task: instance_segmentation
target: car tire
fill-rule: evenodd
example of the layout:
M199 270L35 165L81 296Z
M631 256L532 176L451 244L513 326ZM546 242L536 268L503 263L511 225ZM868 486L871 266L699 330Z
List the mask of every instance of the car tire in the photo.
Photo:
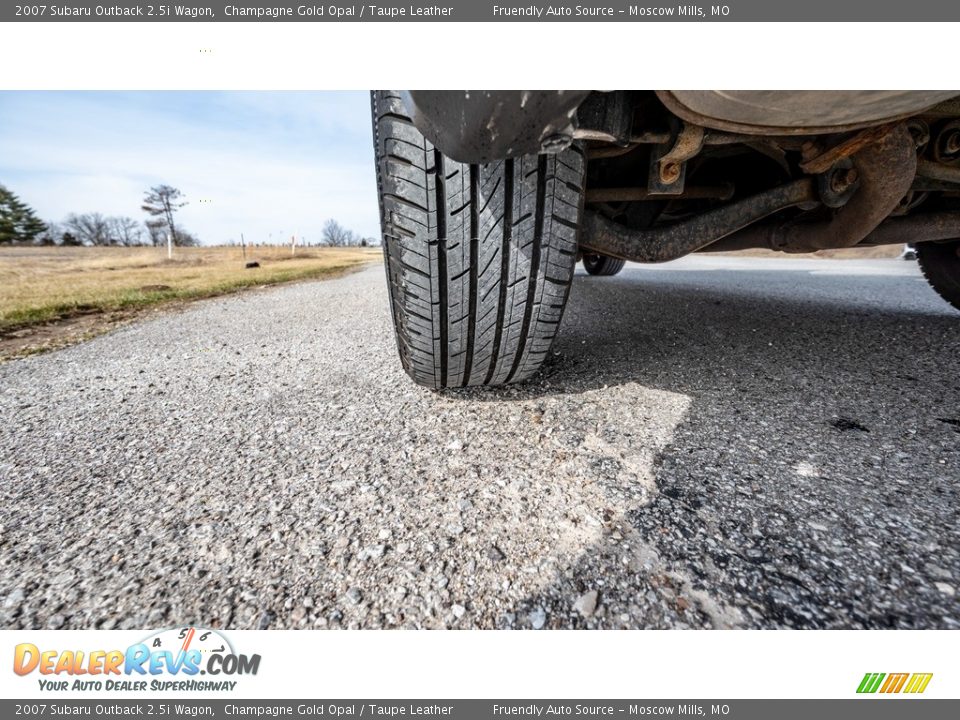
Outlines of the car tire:
M960 241L947 243L937 243L933 242L919 243L916 246L918 264L925 277L936 292L951 305L960 310Z
M625 260L608 256L596 254L584 254L582 260L583 265L588 274L596 276L612 276L617 274L622 270L625 265Z
M585 161L582 149L575 145L559 153L525 156L484 165L462 164L442 155L414 126L397 91L373 91L372 96L375 153L386 270L396 340L403 368L417 384L432 388L502 385L529 379L545 362L561 321L576 263L578 227L582 210Z

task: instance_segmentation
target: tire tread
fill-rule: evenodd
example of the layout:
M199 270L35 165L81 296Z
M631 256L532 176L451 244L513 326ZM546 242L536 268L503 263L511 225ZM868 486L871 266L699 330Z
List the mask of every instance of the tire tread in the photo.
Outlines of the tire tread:
M572 280L576 256L585 160L577 146L556 155L527 156L483 165L460 164L446 157L417 132L397 92L376 90L372 95L377 175L386 269L398 349L404 369L419 384L433 388L498 385L526 380L540 369L557 332Z

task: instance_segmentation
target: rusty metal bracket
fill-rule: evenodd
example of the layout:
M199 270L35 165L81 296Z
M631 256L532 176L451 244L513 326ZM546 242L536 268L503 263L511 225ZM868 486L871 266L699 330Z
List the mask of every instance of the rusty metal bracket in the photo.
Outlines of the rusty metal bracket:
M659 145L651 149L650 166L648 178L648 188L651 193L673 195L683 193L686 169L686 161L698 154L704 145L705 129L701 126L684 123L681 127L671 146Z
M883 139L898 127L898 123L890 123L869 128L847 138L841 142L809 159L805 159L799 166L807 174L820 174L829 170L840 161L853 155L866 147L874 144Z

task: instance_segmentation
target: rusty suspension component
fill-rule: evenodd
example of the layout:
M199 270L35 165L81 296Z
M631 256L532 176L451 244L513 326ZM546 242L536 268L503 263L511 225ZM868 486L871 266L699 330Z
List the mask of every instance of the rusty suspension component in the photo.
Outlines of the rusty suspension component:
M948 183L955 184L960 184L960 166L956 166L937 163L929 160L922 159L918 161L917 176L937 180Z
M812 223L783 224L775 228L769 244L776 249L799 252L831 248L851 247L860 243L893 212L910 189L916 175L917 163L915 141L905 124L899 124L871 144L861 148L850 158L856 171L859 187L850 200L836 211L830 220ZM745 230L761 233L761 228Z
M707 212L688 220L671 225L643 230L629 229L595 212L585 212L582 224L580 245L583 250L637 262L654 263L670 261L696 251L754 222L786 208L816 201L814 182L811 178L804 178Z
M674 225L648 230L631 230L595 213L586 213L581 246L596 252L639 262L664 262L704 249L721 240L716 249L764 247L792 252L804 252L833 247L851 247L865 241L896 208L913 183L917 168L915 142L905 124L899 124L870 144L859 148L850 158L855 169L858 188L852 198L836 211L830 220L805 223L753 224L758 220L789 207L818 201L813 178L795 181ZM949 232L949 223L940 223L935 234ZM879 237L890 237L890 230L884 229Z
M904 217L888 218L859 242L855 247L866 247L926 242L947 242L960 238L960 213L929 213ZM736 233L701 249L697 252L726 252L749 249L780 249L773 244L776 228L760 226L741 233ZM814 252L818 248L794 249L793 252Z
M675 200L708 199L729 200L734 196L735 186L731 183L723 183L715 186L706 186L686 187L683 192L678 195L666 195L655 193L644 187L591 188L586 190L585 199L587 203L629 202L652 200Z

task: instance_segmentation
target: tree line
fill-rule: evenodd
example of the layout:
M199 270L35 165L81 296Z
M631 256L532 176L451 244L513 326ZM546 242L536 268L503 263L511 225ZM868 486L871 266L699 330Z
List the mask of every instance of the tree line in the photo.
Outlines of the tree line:
M163 184L151 187L145 193L141 208L149 217L144 223L127 216L105 216L98 212L70 214L60 222L41 220L32 208L0 183L0 244L58 245L63 246L161 246L167 243L168 237L176 246L195 246L200 244L197 238L176 223L176 212L189 203L179 189ZM371 246L379 243L373 238L365 238L331 218L323 226L321 236L323 245L334 247L353 246Z
M354 246L358 246L365 247L377 245L378 241L373 238L363 237L351 230L344 227L334 219L328 219L323 227L321 234L323 244L331 247Z
M7 188L0 183L0 244L62 245L67 246L112 246L165 245L169 237L178 246L199 246L198 239L175 222L175 213L188 203L180 190L165 184L153 186L145 192L141 208L150 218L142 223L129 216L105 216L99 212L71 213L61 221L42 221L33 209Z

